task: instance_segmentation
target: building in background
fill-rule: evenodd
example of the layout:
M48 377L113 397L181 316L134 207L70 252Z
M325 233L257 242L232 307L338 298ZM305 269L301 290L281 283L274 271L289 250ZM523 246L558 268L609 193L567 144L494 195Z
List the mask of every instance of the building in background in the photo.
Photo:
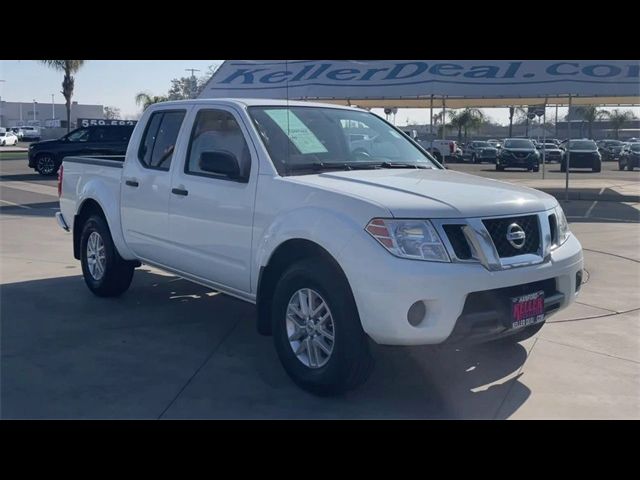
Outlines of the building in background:
M44 128L62 128L66 129L66 107L64 103L57 103L53 105L51 102L36 102L34 111L34 102L14 102L1 100L0 105L0 126L5 127L12 127L24 125L29 125L38 126ZM103 105L86 105L76 102L72 102L71 111L71 128L76 128L76 123L78 118L87 118L104 119L104 109Z

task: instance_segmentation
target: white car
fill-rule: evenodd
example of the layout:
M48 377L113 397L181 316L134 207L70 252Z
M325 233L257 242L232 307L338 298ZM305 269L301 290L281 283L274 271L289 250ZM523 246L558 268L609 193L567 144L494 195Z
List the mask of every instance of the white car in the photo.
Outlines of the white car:
M60 210L55 216L62 229L71 230L74 256L80 261L86 285L98 297L118 296L129 288L136 266L150 265L256 305L258 332L271 336L284 369L298 385L314 393L329 394L346 391L365 381L371 369L370 341L388 345L456 345L500 339L516 342L533 336L550 316L570 305L578 296L582 280L583 256L579 240L571 233L561 206L554 197L533 189L444 169L403 133L366 110L324 104L278 100L200 99L154 104L144 112L131 137L125 158L65 157L59 174Z
M18 127L23 131L23 139L26 140L33 140L37 141L40 140L41 136L41 131L39 127L29 126L20 126L22 127Z
M0 132L0 146L15 146L18 142L18 137L11 131L6 131L4 132Z

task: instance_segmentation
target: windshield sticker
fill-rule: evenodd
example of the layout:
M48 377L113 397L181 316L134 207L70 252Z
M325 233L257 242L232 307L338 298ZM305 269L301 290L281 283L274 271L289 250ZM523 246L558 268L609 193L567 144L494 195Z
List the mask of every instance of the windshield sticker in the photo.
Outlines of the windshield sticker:
M275 121L282 131L285 132L301 154L305 154L328 153L327 149L300 119L291 111L284 109L265 110L265 112L271 119Z

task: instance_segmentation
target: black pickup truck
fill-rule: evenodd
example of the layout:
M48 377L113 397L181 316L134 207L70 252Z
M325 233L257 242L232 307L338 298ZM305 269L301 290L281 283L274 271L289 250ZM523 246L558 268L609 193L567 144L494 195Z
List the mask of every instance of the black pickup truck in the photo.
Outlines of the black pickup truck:
M30 144L28 152L28 165L42 175L55 175L62 163L64 157L70 156L93 155L125 155L129 140L135 126L135 122L128 122L124 125L120 124L126 122L116 122L115 124L91 125L75 129L57 140L49 140Z

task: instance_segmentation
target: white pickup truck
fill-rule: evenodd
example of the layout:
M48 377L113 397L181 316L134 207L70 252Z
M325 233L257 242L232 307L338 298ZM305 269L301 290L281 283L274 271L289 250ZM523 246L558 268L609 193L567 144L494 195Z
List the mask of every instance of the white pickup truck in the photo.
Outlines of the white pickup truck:
M349 107L275 100L219 99L157 103L146 110L132 134L125 158L67 157L59 174L60 210L56 216L60 226L73 232L73 253L81 263L87 287L98 296L117 296L128 290L136 267L144 263L257 305L257 331L272 336L282 365L298 385L317 394L333 394L355 387L366 379L372 367L369 341L390 345L462 344L493 340L520 341L536 333L550 315L572 304L581 286L583 262L581 245L570 231L562 209L553 197L533 189L446 170L413 140L375 114Z

